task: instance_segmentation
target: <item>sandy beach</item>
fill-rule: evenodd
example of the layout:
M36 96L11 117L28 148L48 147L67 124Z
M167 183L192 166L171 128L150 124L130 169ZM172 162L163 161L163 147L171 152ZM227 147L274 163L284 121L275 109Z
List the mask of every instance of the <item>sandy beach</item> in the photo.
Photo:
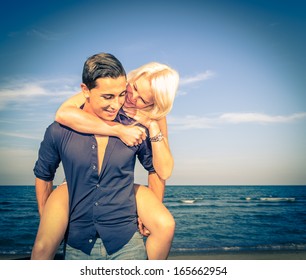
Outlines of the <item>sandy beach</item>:
M306 251L259 251L253 252L255 251L248 251L250 252L244 251L246 252L233 252L211 253L184 253L170 254L168 260L306 260ZM0 255L0 260L30 260L30 255ZM57 260L61 260L63 259L62 255L57 255L55 259Z

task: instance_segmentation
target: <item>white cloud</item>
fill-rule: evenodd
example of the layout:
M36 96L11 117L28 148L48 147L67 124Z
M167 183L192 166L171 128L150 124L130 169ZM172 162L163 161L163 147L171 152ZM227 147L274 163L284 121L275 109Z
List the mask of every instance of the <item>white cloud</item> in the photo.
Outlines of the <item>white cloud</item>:
M205 129L212 128L214 124L215 120L204 117L193 116L179 117L174 117L170 115L167 119L168 121L169 126L170 126L176 130L180 130L197 129Z
M188 85L189 86L197 83L203 81L213 78L215 75L215 73L214 72L210 70L206 70L205 72L198 74L194 76L188 77L184 77L180 78L180 87L176 95L177 96L184 96L188 94L189 93L187 89L186 91L186 85Z
M283 115L272 116L270 115L259 113L225 113L220 116L219 119L222 123L231 123L235 124L242 123L257 123L261 124L278 123L286 123L301 119L303 119L306 117L306 113L297 113L290 115L285 116Z
M169 116L168 119L169 126L176 130L201 129L206 129L211 128L222 125L231 124L251 123L260 124L267 124L286 123L293 122L299 120L306 119L306 111L301 113L297 113L290 115L279 115L275 116L259 113L225 113L215 117L207 117L191 116L179 117Z
M48 30L44 29L44 30L41 29L39 30L35 28L32 29L27 32L28 37L29 36L31 36L39 38L43 40L49 41L53 41L58 40L62 38L64 34L52 32Z
M72 95L76 93L79 89L76 78L72 77L70 78L44 79L44 80L19 79L15 79L11 81L6 81L6 83L2 84L0 90L0 110L4 108L7 103L13 102L16 104L24 104L26 99L28 101L34 100L40 97L46 97L48 102L57 101L59 97L67 97Z
M56 41L61 39L66 36L68 35L64 33L54 32L53 32L49 30L40 28L33 28L28 30L22 31L24 30L18 30L10 32L9 32L7 36L11 38L25 37L25 36L33 38L37 38L44 41Z
M30 134L17 133L5 132L1 132L0 130L0 135L16 138L28 139L37 140L41 140L41 135L38 135L36 136L32 134L34 133Z
M184 77L180 79L180 83L181 87L183 85L191 84L206 80L213 78L215 75L215 73L214 72L210 70L206 70L205 72L197 74L197 75L189 77Z

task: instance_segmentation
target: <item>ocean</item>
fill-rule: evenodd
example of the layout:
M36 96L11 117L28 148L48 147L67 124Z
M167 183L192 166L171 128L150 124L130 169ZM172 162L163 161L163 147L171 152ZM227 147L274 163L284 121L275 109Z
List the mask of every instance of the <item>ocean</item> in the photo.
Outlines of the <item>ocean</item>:
M299 250L306 250L306 186L167 186L164 202L176 220L176 231L171 252L172 254L181 253L211 253L265 250L278 250L282 251ZM39 219L37 209L34 186L0 186L0 255L8 254L25 255L30 254L38 226Z

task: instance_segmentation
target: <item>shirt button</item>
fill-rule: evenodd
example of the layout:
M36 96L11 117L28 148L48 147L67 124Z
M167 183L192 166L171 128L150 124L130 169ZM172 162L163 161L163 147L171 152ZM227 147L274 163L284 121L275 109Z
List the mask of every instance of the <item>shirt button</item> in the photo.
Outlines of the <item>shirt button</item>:
M92 243L94 241L91 239L89 239L89 243Z
M98 184L97 183L96 188L99 188L101 186Z
M93 143L92 147L93 151L95 149L95 145Z
M100 204L97 202L95 202L94 205L97 206Z
M93 165L92 168L94 171L96 169L96 165Z

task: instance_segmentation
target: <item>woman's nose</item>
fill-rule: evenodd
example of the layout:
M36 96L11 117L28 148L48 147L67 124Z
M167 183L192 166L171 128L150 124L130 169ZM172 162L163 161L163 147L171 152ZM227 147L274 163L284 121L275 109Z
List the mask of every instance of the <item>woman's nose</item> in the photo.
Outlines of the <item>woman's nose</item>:
M138 92L136 90L132 90L131 95L132 99L135 100L136 100L138 96Z
M128 84L127 89L128 94L129 98L131 101L135 101L138 97L138 94L137 89L136 91L133 87L133 84Z

